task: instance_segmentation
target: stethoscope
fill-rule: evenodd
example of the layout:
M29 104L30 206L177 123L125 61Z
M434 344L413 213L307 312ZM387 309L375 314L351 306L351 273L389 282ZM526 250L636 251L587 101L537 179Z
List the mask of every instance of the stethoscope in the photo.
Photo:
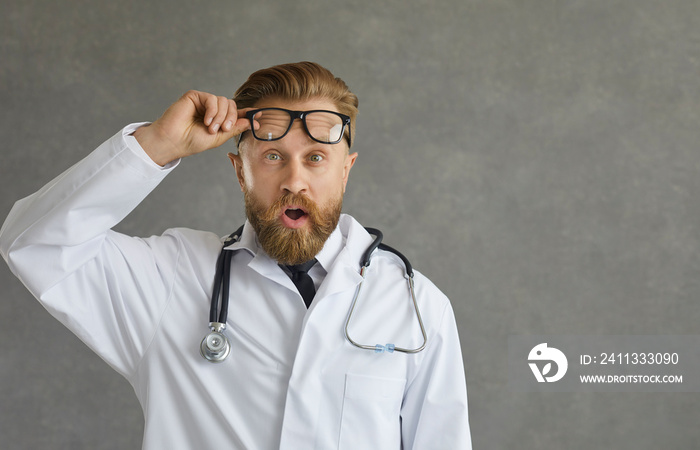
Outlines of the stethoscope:
M344 334L347 341L357 348L374 351L376 353L389 353L398 352L413 354L421 351L427 346L427 336L415 295L414 284L414 275L411 264L403 254L382 242L383 235L379 230L372 228L365 228L367 232L375 236L374 240L362 255L360 274L363 278L354 295L347 317L344 328ZM399 347L392 343L369 345L358 343L351 338L348 331L351 321L370 261L371 255L377 248L391 252L398 256L404 263L408 280L409 291L424 343L418 347L411 349ZM218 257L210 308L209 325L211 332L205 336L201 343L200 348L201 355L210 362L216 363L224 361L230 353L231 345L224 332L226 325L228 310L230 281L231 261L234 251L225 251L226 247L239 240L243 230L243 226L225 239L222 249Z

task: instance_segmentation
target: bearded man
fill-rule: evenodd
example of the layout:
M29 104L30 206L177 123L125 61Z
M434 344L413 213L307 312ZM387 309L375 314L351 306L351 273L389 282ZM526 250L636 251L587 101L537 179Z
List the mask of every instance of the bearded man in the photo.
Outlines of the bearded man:
M358 101L345 83L318 64L306 62L272 67L253 73L231 99L197 91L188 92L151 124L131 124L35 194L17 202L0 231L0 251L10 267L45 307L132 384L145 413L144 449L471 449L464 372L455 321L449 301L431 282L416 271L408 291L405 263L389 251L375 250L369 270L360 272L360 261L374 239L355 219L341 213L342 200L357 153L351 152ZM145 239L126 236L112 230L183 158L216 147L235 137L239 152L229 155L245 199L247 221L236 239L224 240L211 233L175 228ZM230 341L230 356L217 365L201 357L198 347L206 326L219 254L228 256L223 275L230 277L224 295L230 302L231 316L222 321ZM416 351L375 353L352 344L350 333L357 342L396 342Z

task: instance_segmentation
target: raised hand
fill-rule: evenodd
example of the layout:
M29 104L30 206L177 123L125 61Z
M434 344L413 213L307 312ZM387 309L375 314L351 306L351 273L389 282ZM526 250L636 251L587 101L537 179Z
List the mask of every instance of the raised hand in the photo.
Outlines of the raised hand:
M246 110L238 110L234 101L228 98L198 91L189 91L168 108L160 118L150 125L136 130L134 135L139 143L153 161L160 165L164 165L179 158L190 156L221 145L228 140L250 128L249 122L245 117Z

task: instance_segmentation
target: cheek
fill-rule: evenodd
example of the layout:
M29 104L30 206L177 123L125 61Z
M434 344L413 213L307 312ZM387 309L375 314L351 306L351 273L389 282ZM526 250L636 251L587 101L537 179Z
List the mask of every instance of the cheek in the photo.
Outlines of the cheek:
M265 180L258 171L257 172L249 161L245 161L243 164L242 176L243 180L241 181L239 177L239 179L244 190L246 189L250 191L255 190L265 185L261 181Z
M341 192L345 192L345 190L348 178L344 167L342 167L337 171L336 178L336 182L339 186L339 188Z
M328 177L323 180L323 184L322 187L319 183L319 188L318 192L322 193L325 201L333 200L334 201L338 196L342 196L345 191L345 184L342 176L342 172L337 173L333 173L333 175Z
M268 174L260 173L248 170L245 174L243 187L243 191L253 195L256 198L262 203L268 206L278 199L280 193L278 188L279 184Z

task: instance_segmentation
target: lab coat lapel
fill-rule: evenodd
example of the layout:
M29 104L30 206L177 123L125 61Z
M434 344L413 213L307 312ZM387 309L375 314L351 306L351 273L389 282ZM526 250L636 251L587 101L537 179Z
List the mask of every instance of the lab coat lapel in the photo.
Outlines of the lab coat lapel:
M353 264L351 260L351 255L344 249L336 260L329 273L327 274L318 290L314 299L314 303L331 296L337 293L356 288L362 280L362 278L359 273L359 264Z
M339 227L344 240L345 244L335 260L319 289L313 302L315 302L343 291L353 290L362 282L362 277L360 274L360 263L362 255L367 247L372 243L373 239L365 230L362 226L351 217L343 214L339 222Z
M363 279L360 275L360 261L362 254L372 241L371 236L350 216L341 216L340 227L344 241L343 248L333 262L311 305L309 312L305 316L286 399L280 449L323 448L317 443L325 442L329 434L334 435L338 432L327 430L336 426L335 418L325 416L322 412L329 408L334 411L340 411L342 407L342 397L323 395L322 374L336 358L343 358L345 354L339 351L343 344L342 335L344 319L356 289ZM332 379L331 383L343 381L342 377ZM324 383L330 382L327 375Z
M267 256L264 252L260 251L250 263L249 267L257 272L264 277L288 289L298 295L298 290L291 280L277 264L277 263Z

